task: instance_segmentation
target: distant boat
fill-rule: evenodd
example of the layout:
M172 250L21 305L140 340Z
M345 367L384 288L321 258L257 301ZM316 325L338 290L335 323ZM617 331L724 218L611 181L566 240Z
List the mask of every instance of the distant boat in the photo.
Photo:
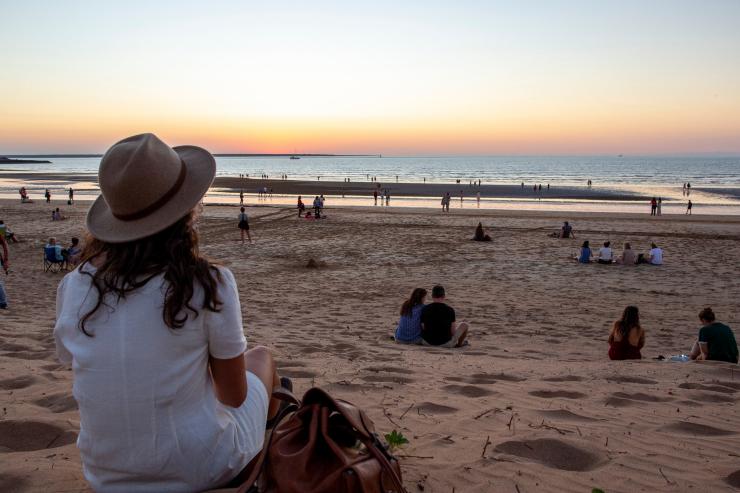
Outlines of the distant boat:
M621 158L624 156L621 154L619 154L618 157Z
M301 158L298 156L292 155L294 156L290 156L291 161L292 160L296 160Z

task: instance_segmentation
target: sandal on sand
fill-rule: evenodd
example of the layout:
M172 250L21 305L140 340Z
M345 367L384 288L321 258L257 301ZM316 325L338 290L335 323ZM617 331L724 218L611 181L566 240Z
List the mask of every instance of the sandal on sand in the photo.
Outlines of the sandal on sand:
M285 401L281 401L279 408L276 414L273 418L268 419L266 425L266 429L272 429L283 416L284 412L283 412L287 407L293 405L289 402ZM292 393L293 389L293 385L291 379L287 377L280 377L280 387Z

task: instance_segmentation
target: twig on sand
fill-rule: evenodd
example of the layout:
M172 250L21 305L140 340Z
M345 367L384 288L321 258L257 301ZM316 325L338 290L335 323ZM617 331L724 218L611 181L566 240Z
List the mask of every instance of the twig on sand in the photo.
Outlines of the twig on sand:
M490 434L488 437L487 435L486 441L483 447L483 449L481 455L482 458L485 458L485 455L487 447L491 444L490 438Z
M607 435L605 442L605 447L608 447L608 437Z
M561 429L554 426L549 425L545 424L544 419L540 425L535 425L529 424L529 427L537 429L542 429L542 428L556 431L560 434L562 435L566 435L568 433L572 433L572 431L568 430Z
M510 420L507 425L508 429L515 433L515 426L514 419L516 415L516 413L512 413Z
M399 419L400 420L402 420L407 413L411 410L415 403L413 401L409 406L402 414Z
M659 471L664 479L665 479L668 484L671 485L675 484L676 483L668 479L664 473L663 474L662 468L659 467Z
M433 459L436 457L432 456L410 455L405 454L401 455L399 454L395 456L401 458L407 458L426 459Z
M385 407L384 409L383 407L383 413L386 418L395 426L400 427L398 428L402 427L392 419L390 414Z
M519 487L518 488L518 484L515 483L515 488L517 492L517 493L521 493Z
M473 419L477 420L486 415L494 411L499 412L497 411L501 411L497 408L491 408L489 409L488 409L474 417Z

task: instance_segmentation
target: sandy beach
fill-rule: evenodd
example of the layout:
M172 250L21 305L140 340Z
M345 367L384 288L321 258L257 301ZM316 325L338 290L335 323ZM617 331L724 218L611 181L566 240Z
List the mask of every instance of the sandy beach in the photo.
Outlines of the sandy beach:
M627 214L454 210L446 216L415 208L329 207L325 221L298 220L294 208L249 207L254 245L239 245L235 206L207 206L199 226L203 252L233 270L239 286L248 344L265 344L274 350L283 374L292 377L299 395L315 384L364 408L383 434L398 429L411 442L397 451L409 492L589 492L596 487L608 492L661 491L734 491L740 487L740 367L724 363L673 363L654 359L688 352L698 330L697 312L711 305L721 321L740 331L738 260L740 253L740 216L666 215L658 218ZM71 393L72 373L57 362L54 349L55 292L62 275L42 272L42 247L49 236L60 238L66 247L71 236L82 236L87 203L63 208L69 219L52 223L45 203L0 202L0 216L22 240L10 246L11 273L4 279L11 309L0 313L0 492L88 491L75 444L80 419ZM415 286L429 289L438 282L446 287L450 305L471 324L470 346L454 350L401 346L391 340L400 305ZM608 239L619 249L626 240L643 253L653 240L665 250L664 267L580 265L570 259L584 238L596 246ZM606 357L608 330L627 304L638 304L647 339L642 361L612 362ZM548 236L565 220L572 221L578 240L560 240ZM469 241L479 220L494 239L490 244ZM320 267L305 267L312 258Z

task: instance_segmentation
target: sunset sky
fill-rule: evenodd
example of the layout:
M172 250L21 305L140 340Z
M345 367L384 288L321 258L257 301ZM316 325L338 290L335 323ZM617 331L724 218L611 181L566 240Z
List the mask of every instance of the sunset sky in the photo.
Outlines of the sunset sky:
M496 1L249 2L245 1L173 2L0 1L0 153L100 153L122 137L151 130L171 144L195 143L216 152L376 153L410 155L451 154L629 154L740 153L740 0Z

